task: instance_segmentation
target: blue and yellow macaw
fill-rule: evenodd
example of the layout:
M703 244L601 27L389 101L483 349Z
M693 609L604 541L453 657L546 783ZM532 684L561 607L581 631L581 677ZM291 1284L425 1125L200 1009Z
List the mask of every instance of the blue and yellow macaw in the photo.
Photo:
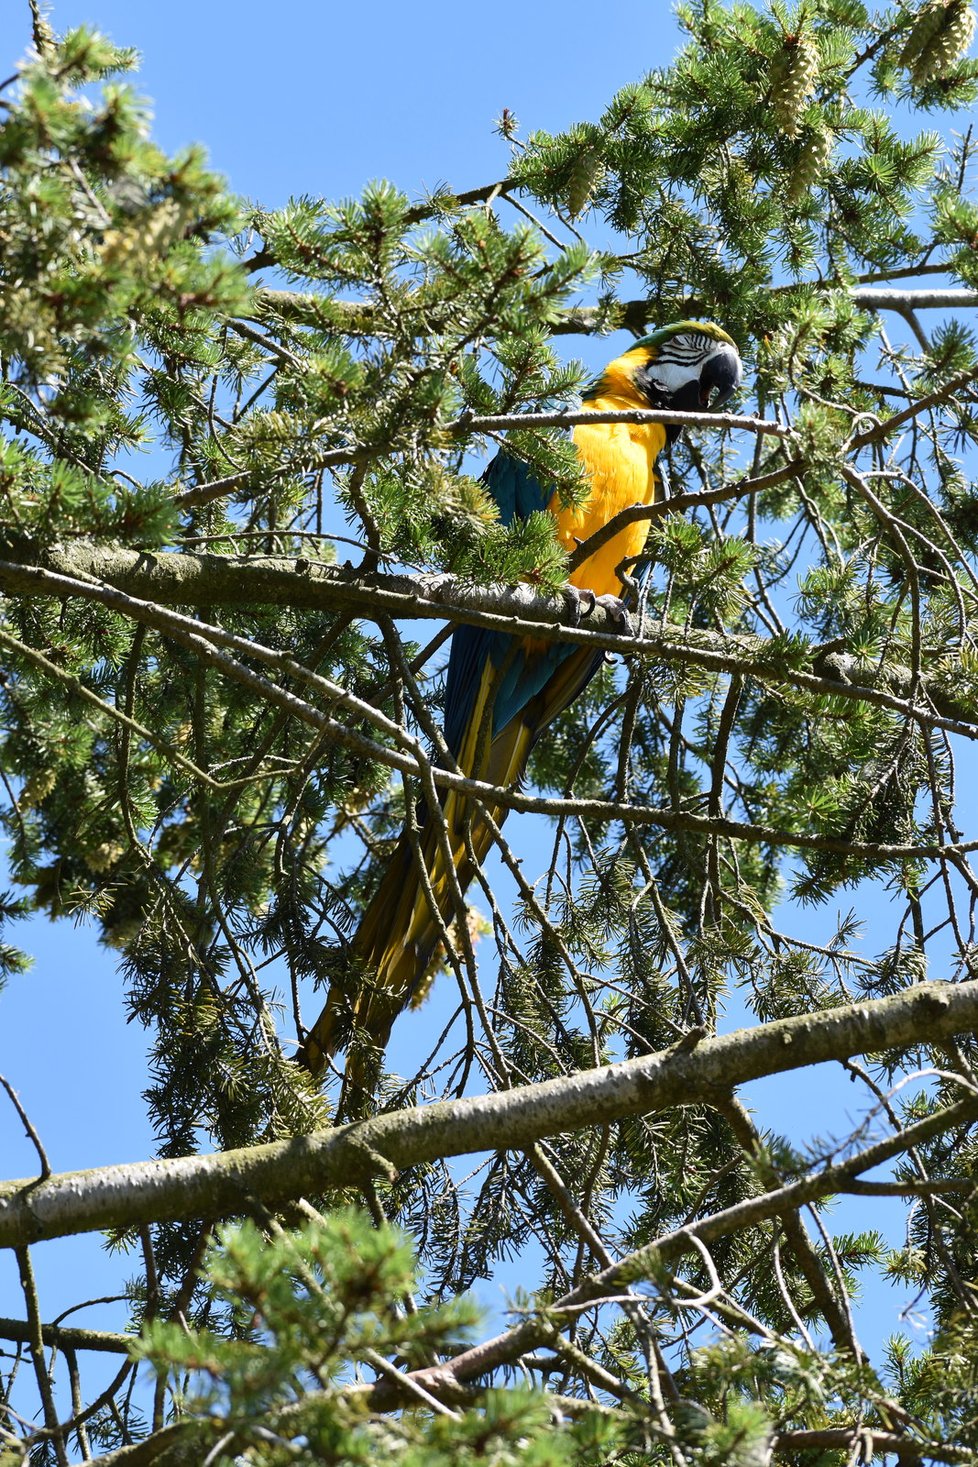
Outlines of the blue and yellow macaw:
M461 773L502 788L519 781L536 738L577 696L600 665L603 653L559 641L545 642L462 625L454 633L446 681L444 736L449 751ZM352 998L331 989L327 1004L299 1051L300 1062L317 1075L338 1047L343 1032L355 1031L382 1051L396 1017L418 995L437 947L441 931L405 833L351 943ZM484 475L504 525L547 508L554 516L559 540L570 553L626 507L654 502L657 494L656 458L680 432L678 425L610 423L576 425L572 436L591 488L584 503L565 507L551 486L542 485L528 466L500 451ZM722 406L741 382L741 362L733 340L713 323L685 321L667 326L641 340L608 365L584 395L584 407L599 411L649 407L693 411ZM646 519L624 527L576 568L569 580L589 607L599 598L610 608L621 608L618 565L642 554L650 525ZM491 844L490 830L463 795L449 790L442 799L442 820L460 891L464 891ZM420 849L441 920L449 924L457 908L438 820L428 818L420 832ZM506 811L495 808L493 818L500 824Z

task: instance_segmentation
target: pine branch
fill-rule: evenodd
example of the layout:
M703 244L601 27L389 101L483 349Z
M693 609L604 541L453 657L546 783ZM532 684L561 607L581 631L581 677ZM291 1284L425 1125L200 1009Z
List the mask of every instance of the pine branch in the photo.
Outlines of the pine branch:
M99 603L157 629L191 650L203 661L253 693L352 750L443 789L455 789L490 805L560 817L570 815L626 825L693 831L771 846L814 850L887 861L960 857L978 848L978 841L919 845L858 842L680 811L628 805L620 802L531 796L432 766L418 741L364 700L315 675L288 655L113 589L33 568L25 573L30 584L56 596L71 594ZM922 725L946 728L978 740L978 726L943 718L877 689L824 679L783 668L780 657L774 667L763 667L734 656L669 646L668 640L611 638L615 650L661 657L670 655L720 671L732 671L776 682L782 680L816 692L862 699L899 710ZM327 698L377 726L401 747L382 744L331 717L272 680L257 673L221 646L234 648L318 687ZM535 624L510 621L502 629L536 634ZM605 645L601 634L586 634L596 647ZM553 624L540 624L541 632L554 637ZM582 634L572 631L564 640L578 641ZM0 583L8 566L0 561Z
M418 204L405 213L403 222L408 227L452 213L475 204L484 203L496 197L501 196L520 186L516 180L505 178L489 184L462 191L456 194L448 190L437 193L428 201ZM279 263L273 251L265 249L258 251L243 262L244 267L250 274L262 269L274 268Z
M619 422L630 424L657 423L690 427L752 431L764 435L786 438L795 436L790 428L770 420L730 413L698 412L663 409L629 409L600 411L561 409L553 412L476 415L468 411L442 425L440 432L451 435L504 432L511 429L528 430L552 426L572 427L578 424ZM299 464L292 462L287 472L317 472L327 468L350 465L363 466L384 456L384 445L369 446L352 445L333 449L314 450ZM199 508L226 496L228 489L250 476L242 472L184 490L174 495L174 504L182 509ZM314 433L326 425L316 424Z
M683 1255L695 1249L694 1239L707 1245L744 1228L781 1216L841 1190L848 1181L939 1135L973 1121L978 1115L978 1096L972 1095L857 1153L844 1162L821 1169L767 1193L751 1197L709 1217L665 1235L586 1280L583 1284L554 1302L555 1310L575 1309L611 1296L666 1267L672 1267ZM533 1317L490 1340L485 1341L431 1371L418 1371L418 1376L427 1383L429 1377L468 1382L511 1362L547 1342L548 1328ZM387 1404L383 1385L373 1389L375 1405Z
M467 413L440 426L443 434L467 434L593 422L660 423L680 426L737 429L789 439L796 435L788 426L766 419L735 414L688 412L657 409L598 412L562 410L555 413L495 415L482 417ZM910 420L947 400L978 377L978 369L969 368L953 376L945 384L872 428L854 436L845 446L851 456L874 444L880 443ZM280 473L314 472L342 466L360 466L383 458L387 448L382 444L371 446L352 444L342 447L313 451L299 463L294 461ZM183 509L202 507L226 496L229 488L249 477L242 473L193 487L174 495L174 504ZM765 489L806 472L805 459L793 458L782 467L756 479L740 481L738 492ZM612 532L608 523L606 537Z
M610 330L631 330L637 338L661 317L661 306L655 298L648 297L616 302L611 308L581 305L567 306L559 311L551 328L551 335L591 335ZM875 311L938 310L958 311L978 308L978 291L963 287L910 288L894 292L868 283L848 287L854 303L862 309ZM264 312L269 311L287 319L305 320L324 299L315 293L275 289L263 286L256 293L257 319L264 320ZM329 297L329 306L332 317L344 334L365 337L375 335L379 325L374 308L367 302L337 300ZM904 271L874 274L870 280L913 277L926 272L922 266ZM822 289L839 289L841 281L811 282L812 287ZM937 265L933 273L947 273L947 265ZM688 302L687 307L692 314L696 309L696 302ZM773 293L796 287L771 287Z

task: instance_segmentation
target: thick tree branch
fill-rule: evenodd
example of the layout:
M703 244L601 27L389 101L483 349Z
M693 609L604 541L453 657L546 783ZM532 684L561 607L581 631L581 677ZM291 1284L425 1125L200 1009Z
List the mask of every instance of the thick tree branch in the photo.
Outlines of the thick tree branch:
M850 1462L866 1462L877 1459L877 1454L893 1455L899 1463L931 1462L953 1464L968 1464L974 1461L970 1448L956 1447L949 1443L920 1440L895 1432L864 1426L788 1431L777 1434L772 1442L773 1450L792 1453L813 1452L813 1461L823 1461L825 1452L847 1452Z
M402 618L446 618L507 630L523 630L522 622L571 627L577 600L569 594L541 595L528 585L477 587L447 575L359 574L355 569L301 556L231 556L136 550L78 540L35 555L26 547L17 547L18 559L0 559L0 590L23 596L85 596L84 581L108 584L131 596L141 597L165 606L284 606L297 609L331 610L369 616L373 613ZM589 628L614 635L614 620L599 607L588 620ZM77 584L53 582L49 575L68 577Z
M355 569L300 557L227 556L134 550L75 541L28 560L0 560L0 589L21 596L102 598L98 583L163 606L275 606L411 619L438 619L655 660L687 661L721 672L739 671L763 681L777 674L815 693L856 697L891 694L898 712L911 687L911 670L897 665L878 665L834 650L813 649L810 668L785 666L782 651L770 652L766 638L718 634L672 627L635 637L621 633L617 620L599 605L582 620L578 599L568 590L543 594L527 584L475 586L451 575L359 574ZM940 717L971 724L978 715L970 702L956 698L951 688L936 683L926 689Z
M544 1137L700 1101L758 1078L861 1053L926 1041L931 1043L978 1028L978 981L955 985L924 983L898 995L780 1021L638 1059L496 1094L420 1107L286 1141L205 1156L133 1164L0 1185L0 1246L11 1246L108 1227L125 1228L154 1222L246 1211L250 1196L269 1204L366 1181L381 1168L396 1169L480 1150L523 1149Z
M661 308L655 300L638 298L601 307L577 305L562 308L550 330L553 335L592 335L599 331L626 329L639 336L660 317ZM902 314L907 310L934 309L959 311L978 307L978 291L965 288L911 288L904 290L891 290L865 285L857 285L850 290L854 303L864 310L894 310ZM281 290L261 286L255 294L262 320L267 311L295 321L314 323L322 298L312 292ZM341 331L353 336L371 336L379 330L376 314L368 302L338 300L329 298L330 323L339 322Z
M933 289L910 289L902 291L890 291L857 285L850 290L855 304L866 310L896 310L901 313L909 309L934 309L959 310L978 307L978 291L961 288ZM610 312L611 329L629 329L639 336L660 318L661 308L655 300L647 298L616 302ZM563 310L551 330L553 335L574 334L594 334L597 330L609 330L609 310L605 307L574 306ZM701 307L689 302L688 309L692 314Z
M127 1354L133 1346L135 1336L119 1333L49 1324L41 1324L40 1331L43 1343L59 1349L82 1350L98 1353ZM29 1324L23 1320L0 1317L0 1338L18 1343L29 1343L31 1336Z
M97 602L152 627L191 649L204 663L246 686L260 697L357 752L400 771L501 807L559 816L589 816L597 820L689 830L769 845L829 851L883 861L964 855L977 847L976 843L890 846L750 824L720 817L606 801L546 798L488 784L442 768L432 768L414 738L374 707L310 671L284 651L275 650L99 583L74 579L33 567L26 578L49 595L77 595ZM773 667L759 667L736 655L728 657L709 652L691 656L685 643L678 657L720 671L731 671L847 697L858 697L890 707L922 723L978 738L978 727L942 718L876 689L828 682L784 667L778 659ZM334 718L271 679L250 669L234 652L252 657L312 686L331 702L379 728L400 747L382 744ZM667 656L664 642L647 649L644 641L613 637L610 644L617 650ZM566 639L604 646L602 635L572 631ZM503 630L535 631L532 623L503 621ZM541 633L557 636L553 625L540 624ZM0 561L0 584L6 563Z
M792 685L812 693L872 702L931 726L972 738L978 737L978 710L939 678L925 682L928 707L908 703L914 682L909 667L871 664L844 653L814 649L809 667L788 665L780 648L773 649L763 637L729 636L676 628L648 632L640 638L622 635L614 619L599 605L582 626L578 600L568 591L547 596L526 585L477 587L446 575L360 575L354 570L300 557L244 557L135 551L77 541L29 561L0 560L0 589L21 596L85 597L137 617L140 598L164 606L284 605L296 608L350 612L368 617L438 618L546 640L561 640L623 655L692 664L720 673L739 673L765 683ZM129 604L106 593L109 587L134 600ZM198 622L191 630L205 634L208 629Z
M905 310L929 309L958 310L978 308L978 291L965 288L913 288L906 290L887 290L882 288L859 286L850 291L854 302L863 309L878 310L895 310L901 313Z

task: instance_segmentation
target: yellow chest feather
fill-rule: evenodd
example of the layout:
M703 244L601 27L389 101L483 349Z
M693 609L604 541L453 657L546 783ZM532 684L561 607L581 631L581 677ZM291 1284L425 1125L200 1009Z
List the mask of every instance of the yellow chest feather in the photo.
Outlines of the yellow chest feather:
M584 504L563 509L551 502L560 541L570 553L624 508L655 501L657 481L653 465L665 442L665 430L660 424L612 424L579 425L572 431L577 451L591 483L591 493ZM615 571L622 560L642 554L648 533L649 521L639 521L624 528L580 565L570 578L572 585L593 590L597 595L622 593L622 584ZM611 410L637 407L637 402L609 395L588 400L588 409Z

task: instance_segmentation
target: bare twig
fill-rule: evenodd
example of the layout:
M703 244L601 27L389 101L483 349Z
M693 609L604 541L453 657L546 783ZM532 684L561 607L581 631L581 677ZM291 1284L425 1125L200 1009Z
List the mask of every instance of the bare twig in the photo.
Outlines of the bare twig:
M51 1169L49 1161L39 1135L29 1118L20 1100L19 1096L4 1076L0 1074L0 1083L6 1091L25 1129L26 1133L37 1151L40 1169L39 1176L43 1180L51 1176Z

